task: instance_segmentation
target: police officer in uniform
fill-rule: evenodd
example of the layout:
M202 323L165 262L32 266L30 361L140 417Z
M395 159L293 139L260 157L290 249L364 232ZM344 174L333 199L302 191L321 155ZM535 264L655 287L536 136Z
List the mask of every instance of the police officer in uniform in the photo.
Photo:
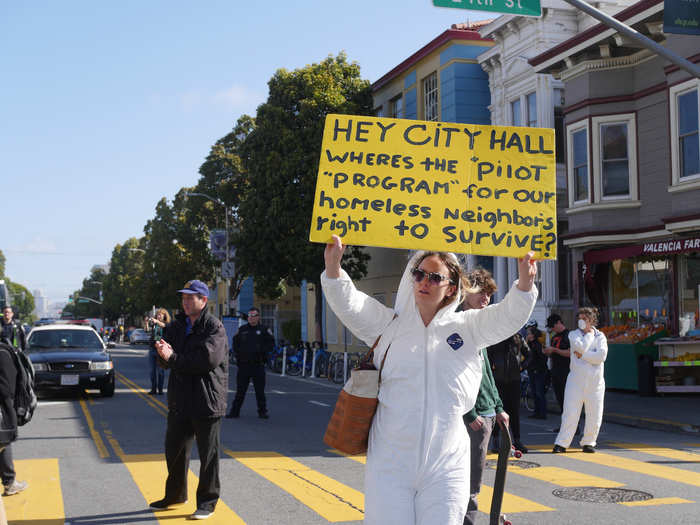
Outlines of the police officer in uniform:
M237 390L231 410L227 418L239 418L240 410L243 403L250 380L252 379L255 391L259 417L263 419L269 418L264 391L265 387L265 371L264 367L267 355L272 349L275 341L269 330L260 324L260 312L258 308L254 307L248 311L248 324L241 326L233 339L233 347L236 357L238 369L237 378Z
M2 313L1 330L0 337L15 348L24 352L26 345L26 337L22 325L14 319L14 313L12 307L9 305L4 305Z

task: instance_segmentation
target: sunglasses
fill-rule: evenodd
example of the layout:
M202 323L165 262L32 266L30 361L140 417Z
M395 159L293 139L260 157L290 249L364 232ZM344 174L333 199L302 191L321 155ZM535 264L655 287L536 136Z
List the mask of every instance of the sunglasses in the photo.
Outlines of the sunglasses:
M439 285L443 280L447 280L451 283L453 282L448 278L439 273L433 272L428 273L418 267L412 271L412 275L416 283L420 283L426 276L428 278L428 282L433 285Z
M251 313L253 314L248 314L248 317L257 317L260 315L256 313Z

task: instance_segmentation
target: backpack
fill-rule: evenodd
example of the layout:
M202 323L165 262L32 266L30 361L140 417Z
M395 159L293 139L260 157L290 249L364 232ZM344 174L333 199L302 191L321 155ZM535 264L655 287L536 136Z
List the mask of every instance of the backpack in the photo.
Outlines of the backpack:
M12 355L17 372L14 406L17 418L17 425L22 426L29 422L32 418L37 405L37 397L34 390L34 386L35 374L33 366L28 356L10 345L3 344L2 346Z

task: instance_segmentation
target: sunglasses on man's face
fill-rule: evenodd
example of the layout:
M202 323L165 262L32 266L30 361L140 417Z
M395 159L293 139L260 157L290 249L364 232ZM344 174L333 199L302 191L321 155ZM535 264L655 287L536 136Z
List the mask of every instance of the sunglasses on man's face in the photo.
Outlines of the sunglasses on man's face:
M426 272L419 268L417 268L412 271L412 275L416 283L420 283L426 276L428 278L428 282L433 285L438 285L444 280L449 280L448 278L439 273L433 272Z

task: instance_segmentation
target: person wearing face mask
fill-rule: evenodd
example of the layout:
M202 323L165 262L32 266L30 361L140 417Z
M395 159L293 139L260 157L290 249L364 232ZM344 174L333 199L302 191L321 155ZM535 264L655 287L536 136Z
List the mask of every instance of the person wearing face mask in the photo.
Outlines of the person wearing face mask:
M365 473L365 525L462 525L470 496L470 441L462 416L474 407L482 375L480 349L511 336L528 320L538 297L534 280L537 270L532 251L518 261L519 277L500 304L457 312L465 291L477 292L464 280L457 256L452 253L417 251L408 262L401 278L394 307L388 307L355 288L348 274L340 268L345 248L337 235L325 250L325 270L320 279L328 304L341 322L362 341L371 345L381 336L374 350L373 363L378 370L384 360L377 407L370 430Z
M602 421L605 388L604 375L604 363L608 351L607 340L604 334L595 328L598 318L598 309L587 307L578 309L578 329L570 332L571 362L569 375L567 379L564 397L564 408L561 425L552 453L564 453L574 437L582 406L585 411L584 433L580 441L584 453L595 453L596 442Z

